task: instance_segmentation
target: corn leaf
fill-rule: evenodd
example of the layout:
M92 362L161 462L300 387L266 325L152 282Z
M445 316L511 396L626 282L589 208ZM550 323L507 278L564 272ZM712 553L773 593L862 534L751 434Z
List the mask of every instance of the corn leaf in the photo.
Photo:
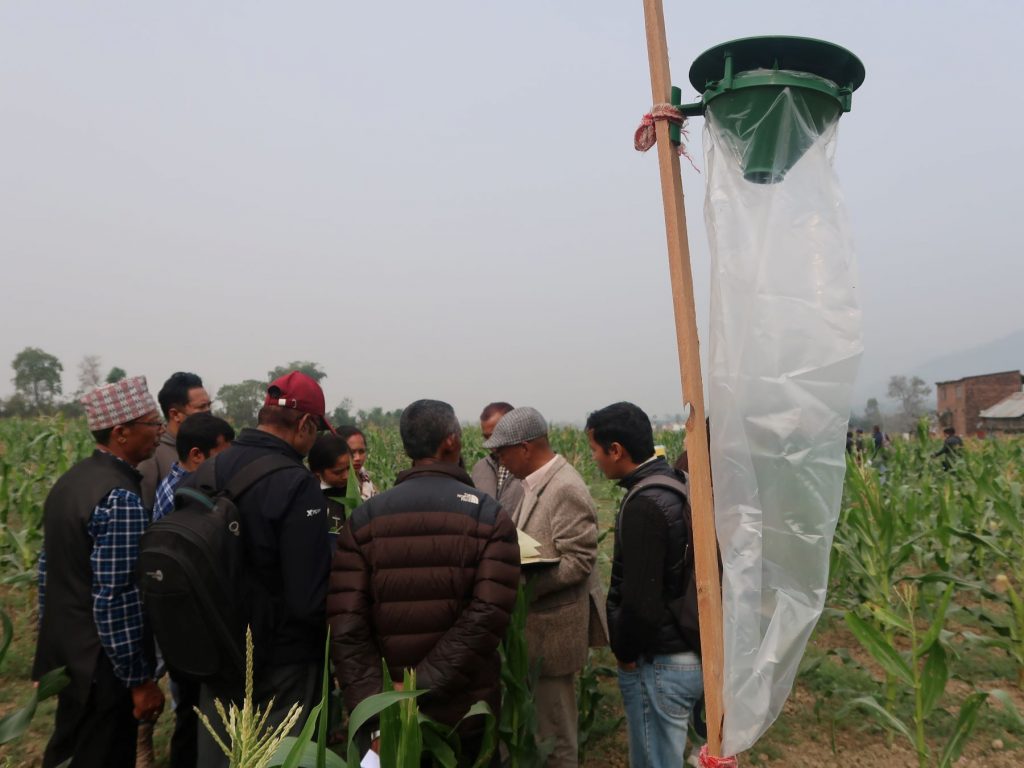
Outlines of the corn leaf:
M456 754L451 744L447 741L447 737L452 730L421 715L420 722L423 739L423 745L427 753L431 755L435 763L442 768L456 768L457 762Z
M295 768L316 768L319 759L317 744L311 741L301 742L298 737L289 736L283 740L269 766L275 768L282 765L284 761L294 749L298 748L299 752L298 761ZM327 749L324 756L324 765L328 768L347 768L347 763L341 756Z
M933 620L929 628L915 652L915 656L918 658L924 654L929 652L939 639L954 590L954 584L950 583L947 587L935 610Z
M995 689L988 692L989 696L998 700L1004 709L1016 723L1019 728L1024 730L1024 717L1017 708L1013 700L1006 691L999 689Z
M277 759L277 755L281 755L283 747L279 749L272 761L271 766L280 765L281 768L298 768L307 744L311 747L315 747L311 740L321 712L325 702L321 702L312 708L298 737L284 757L283 762L279 763L272 762Z
M34 715L38 705L38 692L34 689L27 704L11 713L0 718L0 744L5 744L22 735L27 729Z
M855 698L851 700L837 711L833 718L833 722L840 720L855 709L863 709L873 716L882 726L891 731L903 735L913 748L915 743L910 730L906 725L883 707L873 698L869 696Z
M875 603L867 603L866 607L878 621L892 628L906 632L910 632L910 626L907 620L896 613L886 606Z
M7 743L20 736L26 731L37 709L39 702L56 694L71 682L63 666L47 673L40 679L38 687L33 689L27 703L20 708L0 718L0 744Z
M330 662L330 630L329 625L326 635L324 660L322 676L322 689L321 708L318 720L316 746L316 768L326 768L327 737L329 726L328 710L330 698L329 694Z
M998 648L1009 652L1013 646L1013 642L1007 637L993 637L981 635L968 631L963 631L961 634L967 642L978 647L987 648Z
M8 649L13 639L13 624L6 612L0 610L0 622L3 628L3 637L0 643L0 664L2 664Z
M927 717L934 708L937 702L943 693L948 680L948 668L945 652L941 644L934 644L925 662L922 672L921 685L923 716Z
M862 645L882 668L888 673L900 679L908 686L914 686L913 676L907 663L897 651L876 628L861 619L852 612L848 612L844 618L851 631Z
M388 707L401 701L418 697L427 692L423 690L416 690L412 691L386 691L369 697L358 704L350 714L349 723L349 737L348 762L353 765L358 765L359 759L354 741L356 733L371 719L378 715Z
M401 737L401 719L399 711L399 702L381 711L379 718L379 725L380 737L378 747L378 752L382 766L395 766L397 759ZM384 691L394 690L393 682L386 661L382 660L382 686Z
M949 768L959 757L962 750L975 726L980 708L986 701L989 694L982 692L975 692L968 696L961 704L959 716L949 741L939 761L939 768Z

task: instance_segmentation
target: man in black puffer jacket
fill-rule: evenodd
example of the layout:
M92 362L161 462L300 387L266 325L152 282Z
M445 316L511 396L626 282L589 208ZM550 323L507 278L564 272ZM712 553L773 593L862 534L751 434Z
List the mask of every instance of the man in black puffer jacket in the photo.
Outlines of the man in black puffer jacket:
M629 736L630 764L657 767L683 765L689 715L703 693L703 686L695 612L688 611L694 580L689 502L682 484L684 476L655 454L652 427L646 414L632 403L620 402L591 413L586 424L592 455L606 477L617 480L628 491L617 518L611 582L608 593L607 610L611 647L618 661L620 688L623 698Z
M483 724L481 717L462 718L473 704L483 699L498 716L500 704L500 657L498 648L508 626L520 575L520 556L515 525L494 499L473 487L470 478L460 466L461 429L451 405L435 400L418 400L404 410L399 423L403 445L414 466L398 475L394 489L373 497L356 509L340 534L333 559L327 605L334 661L349 710L382 689L382 656L393 680L401 682L405 668L416 670L416 687L429 691L417 700L424 713L446 726L457 727L462 741L462 763L473 763L482 742ZM376 725L370 724L368 738L377 739Z

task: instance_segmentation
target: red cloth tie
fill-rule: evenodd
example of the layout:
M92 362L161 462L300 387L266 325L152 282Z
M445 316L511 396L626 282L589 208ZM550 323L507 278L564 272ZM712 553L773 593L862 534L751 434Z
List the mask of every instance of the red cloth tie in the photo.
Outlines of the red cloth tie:
M687 151L685 144L687 119L676 107L670 104L658 104L653 106L651 111L643 116L641 123L634 135L634 146L637 151L646 152L656 144L656 133L655 122L660 121L667 121L680 127L681 140L677 148L678 155L686 158L695 169L699 171Z
M708 753L707 745L706 744L701 747L699 757L699 761L701 768L738 768L738 763L735 756L723 757L713 756Z

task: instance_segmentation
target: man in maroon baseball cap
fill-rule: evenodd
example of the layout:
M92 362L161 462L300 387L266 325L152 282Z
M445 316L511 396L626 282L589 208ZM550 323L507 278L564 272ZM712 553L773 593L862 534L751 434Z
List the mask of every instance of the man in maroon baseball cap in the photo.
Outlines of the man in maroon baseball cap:
M241 608L246 622L251 628L255 647L253 700L264 710L270 709L267 727L282 723L292 704L299 704L307 713L319 702L326 628L325 599L332 546L324 496L318 479L302 464L321 431L332 429L325 417L325 396L315 380L294 370L269 384L256 429L242 429L232 445L214 458L216 488L225 488L237 474L263 457L274 454L290 459L295 465L266 476L235 500L241 518L242 542L246 552L245 595ZM240 692L203 681L200 692L200 708L225 740L213 699L236 700ZM199 766L227 766L226 758L206 729L199 729ZM299 735L297 725L291 735Z
M328 422L325 415L325 399L322 389L314 379L299 371L293 371L276 379L269 385L264 405L270 405L293 409L316 416L322 429L334 432L334 428Z

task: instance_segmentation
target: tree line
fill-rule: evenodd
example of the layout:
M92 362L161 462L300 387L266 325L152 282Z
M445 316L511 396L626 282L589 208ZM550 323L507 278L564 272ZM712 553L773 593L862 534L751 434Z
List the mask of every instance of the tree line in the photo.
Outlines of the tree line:
M912 432L922 417L931 417L937 410L929 404L928 399L932 391L931 386L918 376L892 375L889 380L887 388L887 398L895 403L895 409L884 413L877 398L868 398L863 412L851 414L850 429L862 428L866 431L877 425L887 432Z
M122 367L114 366L104 375L100 356L86 354L78 364L78 387L67 399L63 397L63 365L57 357L35 347L25 347L13 360L15 394L0 403L0 417L24 417L60 413L73 417L83 415L77 397L105 382L111 383L128 375ZM869 430L876 424L888 431L899 432L911 431L920 419L935 412L927 400L932 390L919 376L892 375L888 383L887 398L895 403L895 410L884 413L877 398L868 398L864 411L851 414L850 427ZM215 394L216 411L237 427L253 426L263 401L268 383L291 370L299 370L320 383L328 375L320 364L312 361L293 361L269 370L263 379L249 379L221 386ZM355 411L350 400L346 397L334 409L329 417L334 425L356 424L362 427L396 427L402 410L388 411L379 406Z
M11 364L14 374L11 380L15 387L15 393L7 399L0 399L0 417L29 417L61 413L71 418L84 415L77 399L84 393L104 383L113 383L128 376L124 368L113 366L104 376L101 358L96 355L85 355L78 365L77 388L65 397L62 380L64 368L59 358L36 347L27 347L16 355ZM246 379L240 383L222 385L215 394L215 411L237 427L254 426L269 382L292 370L299 370L319 382L328 376L319 363L311 361L293 361L269 370L263 379ZM355 424L361 427L385 427L397 426L402 409L388 411L379 406L355 411L350 400L346 397L335 408L329 417L334 425Z

